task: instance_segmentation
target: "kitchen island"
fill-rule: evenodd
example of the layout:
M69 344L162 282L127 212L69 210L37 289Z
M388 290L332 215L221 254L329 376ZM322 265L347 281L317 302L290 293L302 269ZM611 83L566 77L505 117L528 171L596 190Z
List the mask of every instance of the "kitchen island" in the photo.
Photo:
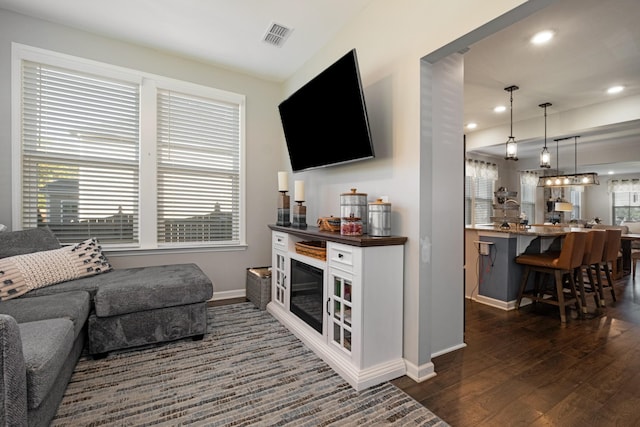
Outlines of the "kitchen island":
M490 225L480 225L465 228L465 297L505 310L511 310L515 308L523 268L515 262L515 257L523 253L539 253L556 248L560 248L561 238L571 231L582 231L584 228L578 228L547 225L522 228L513 225L508 229L503 229L498 226Z

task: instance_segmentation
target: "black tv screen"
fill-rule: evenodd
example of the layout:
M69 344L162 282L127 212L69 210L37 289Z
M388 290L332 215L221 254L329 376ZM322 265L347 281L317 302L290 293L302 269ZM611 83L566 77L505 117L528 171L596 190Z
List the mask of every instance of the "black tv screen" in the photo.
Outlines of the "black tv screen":
M355 49L353 49L295 92L278 106L293 172L298 171L366 159L374 157L374 153L366 108Z

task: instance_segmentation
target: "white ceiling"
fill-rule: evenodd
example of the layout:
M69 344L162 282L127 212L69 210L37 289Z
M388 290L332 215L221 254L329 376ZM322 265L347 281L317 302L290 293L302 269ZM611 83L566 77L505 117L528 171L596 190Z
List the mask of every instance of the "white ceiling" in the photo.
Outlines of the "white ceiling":
M259 76L270 80L281 81L289 77L299 68L354 16L363 10L371 0L137 0L54 0L0 0L0 7L12 11L106 36ZM271 23L277 23L293 30L283 46L277 47L262 41Z
M518 121L539 118L542 125L544 111L539 105L546 102L553 103L547 110L548 115L610 101L615 97L638 96L640 90L640 0L559 0L536 13L474 44L464 56L465 71L464 104L465 124L472 121L479 123L476 131L499 126L509 126L509 93L503 89L513 84L519 87L513 94L514 135L518 135ZM640 123L635 122L582 130L580 143L601 144L603 140L607 140L607 149L640 150ZM622 163L584 165L588 170L603 174L613 170L617 174L640 172L640 162L631 161ZM539 158L541 138L518 144L518 156L522 160ZM541 30L552 30L556 34L550 43L540 46L531 45L529 38ZM504 143L477 151L500 157L504 156ZM617 95L608 95L605 90L612 85L624 85L626 90ZM496 105L504 105L508 109L500 115L492 111ZM550 149L554 156L553 135L549 135ZM475 131L465 130L468 135ZM541 126L540 137L544 134Z
M619 96L640 95L640 0L560 0L521 21L474 44L464 56L465 70L465 123L476 121L479 130L509 123L509 93L503 89L514 84L520 88L513 92L513 109L514 121L544 116L539 104L549 102L553 104L548 110L548 115L610 100L612 96L605 93L608 86L623 85L627 88ZM529 42L530 37L542 30L553 30L556 36L547 45L535 46ZM500 114L493 113L493 108L499 104L507 106L507 112Z
M626 85L622 97L640 93L640 0L559 0L517 23L474 44L465 55L464 122L477 121L479 130L509 123L509 113L495 114L492 110L498 103L508 106L509 94L503 88L515 84L521 88L514 92L514 121L543 116L539 103L550 102L549 114L606 101L605 89L614 84ZM201 61L277 81L287 79L354 16L366 8L370 0L105 0L0 0L1 8ZM292 33L281 48L262 42L262 38L272 22L292 28ZM549 45L534 47L527 40L541 29L551 29L557 34ZM520 158L527 152L523 146L519 151Z

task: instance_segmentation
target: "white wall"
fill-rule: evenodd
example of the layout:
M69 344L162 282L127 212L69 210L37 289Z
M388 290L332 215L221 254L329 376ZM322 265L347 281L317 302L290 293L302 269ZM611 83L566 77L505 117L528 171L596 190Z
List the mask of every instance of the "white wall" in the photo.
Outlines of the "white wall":
M291 93L350 49L357 49L377 159L352 164L295 174L294 179L303 179L308 196L308 221L313 222L316 217L339 213L339 194L353 188L368 194L369 201L380 195L387 195L392 205L392 233L409 237L405 247L404 322L404 356L414 378L423 379L430 375L431 356L456 345L447 341L451 336L460 346L462 333L461 324L463 293L462 267L464 225L462 220L453 226L448 220L457 203L447 210L446 202L458 200L462 216L463 186L454 187L463 176L462 132L458 141L459 159L451 160L452 151L441 145L452 141L436 139L430 149L421 154L420 70L421 58L524 2L519 0L506 0L486 2L455 0L444 2L427 2L419 0L388 1L376 0L285 83L285 93ZM422 187L434 183L423 175L422 164L439 165L438 184L447 185L448 179L453 183L448 200L435 200L429 190ZM423 236L434 242L433 251L438 251L438 260L451 260L454 267L433 263L433 271L421 270L420 241ZM422 236L420 224L425 221L442 233L449 233L449 245L438 246L433 235ZM448 267L458 270L450 277L442 278ZM460 304L447 305L452 298L457 298ZM433 307L439 304L439 309L434 312ZM286 150L283 140L282 150Z
M270 265L270 232L266 224L276 222L276 171L283 168L283 163L286 159L279 150L273 150L281 144L282 133L277 111L277 105L281 99L281 85L137 46L94 35L10 12L0 9L0 201L0 223L11 226L11 201L11 110L10 82L11 70L11 43L15 42L72 55L240 93L246 95L247 207L247 239L248 247L244 250L229 252L209 252L177 253L157 255L128 255L124 257L112 252L107 254L116 268L186 262L196 262L214 282L214 298L240 296L244 294L246 267Z

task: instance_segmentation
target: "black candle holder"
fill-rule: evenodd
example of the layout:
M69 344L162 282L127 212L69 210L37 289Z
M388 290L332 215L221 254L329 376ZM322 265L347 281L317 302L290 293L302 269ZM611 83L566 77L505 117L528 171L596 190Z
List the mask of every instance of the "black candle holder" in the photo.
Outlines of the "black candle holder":
M306 216L306 206L302 205L304 201L296 201L297 205L293 206L293 220L292 227L302 229L307 229Z
M287 191L279 191L278 203L277 220L276 225L280 226L284 226L288 227L291 226L290 217L290 196L287 195Z

